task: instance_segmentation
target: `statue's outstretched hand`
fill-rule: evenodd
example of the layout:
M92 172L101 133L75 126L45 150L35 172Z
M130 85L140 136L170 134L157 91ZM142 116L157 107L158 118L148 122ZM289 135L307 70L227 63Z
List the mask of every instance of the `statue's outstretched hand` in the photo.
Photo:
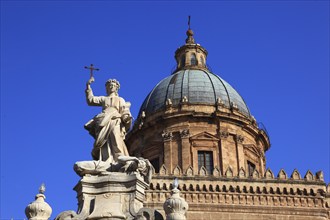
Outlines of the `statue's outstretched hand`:
M93 76L91 77L90 78L87 83L87 85L89 85L95 81L94 77Z

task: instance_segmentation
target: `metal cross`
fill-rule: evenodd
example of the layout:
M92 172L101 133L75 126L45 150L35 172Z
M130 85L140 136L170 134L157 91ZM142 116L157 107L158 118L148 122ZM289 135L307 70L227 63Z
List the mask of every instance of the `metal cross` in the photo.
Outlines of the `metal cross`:
M188 27L190 30L190 22L191 16L189 14L188 19Z
M98 68L94 68L94 66L92 63L89 67L87 66L83 67L86 69L89 69L90 71L90 77L93 77L93 70L98 71L100 70Z

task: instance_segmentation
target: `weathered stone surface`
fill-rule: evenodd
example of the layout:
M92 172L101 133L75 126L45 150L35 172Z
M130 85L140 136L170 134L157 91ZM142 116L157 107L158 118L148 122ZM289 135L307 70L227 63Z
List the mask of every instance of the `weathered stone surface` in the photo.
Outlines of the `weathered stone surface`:
M77 193L78 203L78 215L84 216L87 212L87 217L83 219L134 219L138 212L143 207L143 203L145 196L145 190L148 186L141 175L136 173L130 174L114 172L104 176L84 176L74 188Z
M189 205L188 204L185 200L184 198L180 197L180 190L176 187L178 187L178 181L176 178L172 186L174 187L171 191L171 196L168 198L166 200L163 205L164 210L166 214L166 220L186 220L186 213L188 210Z
M117 162L119 156L128 156L127 148L124 142L124 139L126 132L131 126L132 118L130 111L130 103L125 101L124 99L118 96L118 92L120 85L118 81L114 79L111 79L106 82L106 88L107 96L94 96L91 85L94 81L94 77L91 77L86 84L86 96L87 104L91 106L98 106L102 107L102 112L95 116L95 117L85 124L85 127L95 140L93 147L92 154L94 160L103 161L110 164Z
M45 198L46 198L44 194L45 190L45 187L43 183L39 189L39 193L35 196L35 201L32 202L26 207L25 212L26 215L29 220L47 220L50 218L52 211L52 209L49 204L45 202Z
M327 192L327 187L324 182L301 180L295 180L289 179L281 181L274 179L258 178L260 179L248 179L233 177L229 178L223 177L212 177L196 175L194 176L183 176L180 177L180 183L178 187L181 191L181 197L185 198L189 205L189 212L187 212L187 219L191 220L208 219L213 216L217 216L216 220L239 219L255 220L264 219L277 219L292 220L290 219L305 220L319 219L325 220L329 218L329 196ZM152 183L146 193L146 199L145 206L161 211L162 207L162 201L169 195L172 178L170 175L156 175L153 178ZM323 192L320 194L315 192Z
M328 219L330 214L330 193L326 189L322 172L317 172L314 176L309 170L303 179L298 171L294 170L290 177L282 168L276 177L270 169L266 169L266 162L265 153L270 147L270 141L266 130L263 126L259 126L255 118L241 109L246 104L235 100L228 100L220 95L229 91L221 91L214 82L210 90L214 91L210 96L204 95L207 90L203 87L208 81L202 77L218 77L209 73L205 64L207 53L199 44L194 44L192 34L185 44L176 51L177 69L169 79L167 89L159 90L155 87L153 91L157 90L158 97L164 97L158 94L163 92L168 101L165 108L160 108L161 100L154 101L158 109L154 111L143 104L140 111L148 114L140 115L126 139L130 154L140 154L146 158L160 165L159 173L155 174L150 188L146 194L146 205L161 211L161 204L170 192L170 182L174 175L180 179L180 186L181 194L189 204L188 220L212 219L238 219L255 220L259 219L290 220L297 220ZM193 102L194 97L201 101L205 98L208 102ZM195 93L189 93L189 88L194 89ZM208 162L210 166L206 167L206 153Z
M94 160L88 161L80 161L75 163L74 169L78 175L82 177L74 189L77 193L78 203L78 211L64 211L57 216L55 220L111 220L144 218L148 214L151 209L141 211L145 197L145 189L149 187L154 169L148 159L140 158L129 156L124 140L126 132L129 128L132 119L129 110L130 104L126 102L118 96L119 82L115 80L107 80L106 87L108 96L102 96L98 97L94 96L90 85L94 80L92 75L86 86L86 97L88 105L102 106L102 112L96 116L84 126L95 139L92 155Z

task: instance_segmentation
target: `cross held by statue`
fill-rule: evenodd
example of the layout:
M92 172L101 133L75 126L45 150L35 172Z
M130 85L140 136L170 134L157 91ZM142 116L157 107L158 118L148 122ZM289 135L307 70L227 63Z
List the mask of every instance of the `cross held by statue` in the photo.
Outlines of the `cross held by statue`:
M94 71L99 71L99 68L95 68L93 64L92 63L89 67L87 66L83 67L86 69L89 69L90 71L90 78L94 77L93 76L93 71L96 70Z

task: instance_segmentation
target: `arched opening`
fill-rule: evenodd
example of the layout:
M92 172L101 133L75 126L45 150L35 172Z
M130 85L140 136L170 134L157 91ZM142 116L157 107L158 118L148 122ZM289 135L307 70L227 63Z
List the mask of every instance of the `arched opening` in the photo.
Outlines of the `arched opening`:
M197 61L196 56L193 52L190 56L190 64L193 65L197 65Z

